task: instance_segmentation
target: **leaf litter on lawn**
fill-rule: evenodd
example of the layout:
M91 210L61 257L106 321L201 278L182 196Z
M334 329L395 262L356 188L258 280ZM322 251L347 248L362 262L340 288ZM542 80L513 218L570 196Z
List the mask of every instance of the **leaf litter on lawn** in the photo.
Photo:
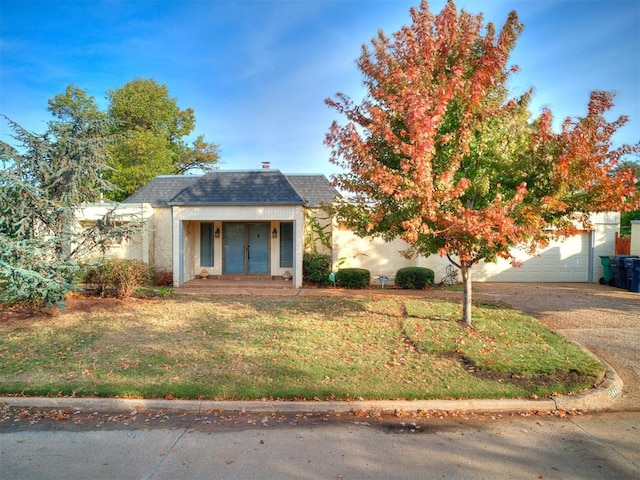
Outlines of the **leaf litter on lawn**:
M551 333L534 320L502 306L484 305L474 306L475 329L464 329L457 323L459 304L440 300L377 295L373 297L182 297L114 302L101 299L70 301L67 310L55 315L8 320L0 323L0 389L4 394L106 396L135 398L280 399L406 399L528 397L585 388L596 380L600 366L578 348Z

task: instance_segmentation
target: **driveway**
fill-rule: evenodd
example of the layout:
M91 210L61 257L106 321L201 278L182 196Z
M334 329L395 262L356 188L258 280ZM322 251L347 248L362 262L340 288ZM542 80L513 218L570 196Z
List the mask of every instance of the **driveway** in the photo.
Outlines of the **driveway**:
M569 339L578 343L610 364L622 379L624 384L623 395L614 405L615 410L640 411L640 294L598 284L554 283L475 283L474 288L474 299L485 298L503 302L535 317L551 329Z

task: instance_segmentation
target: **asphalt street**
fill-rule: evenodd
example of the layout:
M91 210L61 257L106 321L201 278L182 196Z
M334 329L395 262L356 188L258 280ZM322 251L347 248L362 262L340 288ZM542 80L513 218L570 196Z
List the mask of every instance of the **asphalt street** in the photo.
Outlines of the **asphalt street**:
M633 412L611 412L579 415L496 413L474 414L432 414L405 417L312 414L270 415L220 411L186 415L161 412L71 412L64 418L56 418L55 411L28 414L29 410L5 409L7 420L0 425L0 476L3 480L24 479L139 479L151 480L176 479L462 479L640 479L640 415Z

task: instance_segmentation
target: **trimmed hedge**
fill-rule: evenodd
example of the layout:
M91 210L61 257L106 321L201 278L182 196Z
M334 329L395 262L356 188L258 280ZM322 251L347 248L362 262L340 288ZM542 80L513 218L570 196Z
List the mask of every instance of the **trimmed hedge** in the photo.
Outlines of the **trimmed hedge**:
M371 279L370 271L366 269L356 268L339 269L335 276L337 286L346 288L357 289L361 289L369 287Z
M331 272L331 257L327 255L315 253L304 253L303 258L303 280L307 283L311 283L321 285L330 285L330 280L329 276Z
M422 267L406 267L398 270L395 279L395 285L404 289L422 289L429 285L434 283L435 276L433 270Z

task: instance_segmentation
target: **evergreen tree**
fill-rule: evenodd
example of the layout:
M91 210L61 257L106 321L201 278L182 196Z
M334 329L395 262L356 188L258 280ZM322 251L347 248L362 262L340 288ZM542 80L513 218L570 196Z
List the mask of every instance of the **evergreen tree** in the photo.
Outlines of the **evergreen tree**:
M54 117L44 134L32 133L4 116L12 131L16 146L0 141L0 159L3 168L0 172L0 295L0 301L10 304L25 304L34 308L55 304L62 305L66 294L74 288L74 281L79 269L79 261L88 253L100 248L104 251L107 243L114 238L128 238L139 226L137 221L123 223L118 221L114 210L89 229L81 229L74 216L82 204L98 200L103 192L112 191L112 186L103 178L108 166L106 148L110 127L105 116L89 106L94 102L82 89L70 85L64 97L73 103L61 103L61 96L50 102L50 111ZM85 108L73 107L83 104Z

